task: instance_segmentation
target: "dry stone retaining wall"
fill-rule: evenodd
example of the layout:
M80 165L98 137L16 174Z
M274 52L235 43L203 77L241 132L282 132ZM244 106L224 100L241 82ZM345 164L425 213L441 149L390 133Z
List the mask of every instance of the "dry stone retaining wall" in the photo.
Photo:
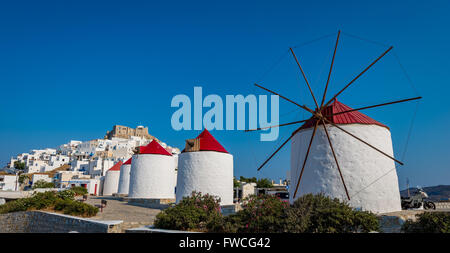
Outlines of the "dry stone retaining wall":
M60 214L38 211L29 211L25 212L16 212L0 215L0 233L65 233L75 231L81 233L118 233L122 231L121 225L123 221L98 221Z
M436 208L437 209L450 209L450 201L448 202L435 202Z

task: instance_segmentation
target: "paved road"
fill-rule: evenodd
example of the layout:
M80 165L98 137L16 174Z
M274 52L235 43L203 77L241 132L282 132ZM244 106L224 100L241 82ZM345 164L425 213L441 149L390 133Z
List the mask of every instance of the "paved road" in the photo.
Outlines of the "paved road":
M107 207L103 208L103 212L99 211L97 215L90 219L107 220L122 220L125 222L136 222L143 223L152 224L156 216L160 211L159 209L154 209L143 207L130 205L125 201L121 201L108 198L90 196L86 202L87 203L99 207L102 199L105 199L107 202Z

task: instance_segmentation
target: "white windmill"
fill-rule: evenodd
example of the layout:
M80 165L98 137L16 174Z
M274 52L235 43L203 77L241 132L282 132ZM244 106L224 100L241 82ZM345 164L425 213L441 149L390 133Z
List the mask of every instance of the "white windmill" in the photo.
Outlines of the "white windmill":
M311 118L303 120L245 131L252 131L295 124L304 123L257 169L260 170L291 138L291 176L290 198L291 202L303 194L312 193L319 193L349 201L350 206L378 213L397 211L401 210L401 204L395 162L403 166L403 163L394 158L391 135L388 127L359 112L361 110L419 99L422 97L411 98L353 109L337 101L337 97L393 48L392 45L330 99L325 103L326 96L340 35L340 30L337 36L331 64L322 98L319 104L313 92L306 76L292 48L290 50L306 83L315 104L315 110L300 104L258 84L255 85L286 100L311 113Z

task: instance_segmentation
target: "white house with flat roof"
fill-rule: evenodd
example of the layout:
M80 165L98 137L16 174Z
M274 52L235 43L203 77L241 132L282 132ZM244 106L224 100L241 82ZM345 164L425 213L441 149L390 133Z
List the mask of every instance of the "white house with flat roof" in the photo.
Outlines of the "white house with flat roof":
M0 190L3 191L16 191L18 188L18 176L14 175L0 175Z

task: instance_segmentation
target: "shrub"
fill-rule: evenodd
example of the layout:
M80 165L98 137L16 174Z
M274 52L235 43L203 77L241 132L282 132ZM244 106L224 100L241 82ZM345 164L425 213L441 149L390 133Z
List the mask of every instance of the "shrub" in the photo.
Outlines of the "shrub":
M158 214L154 223L155 227L159 228L180 230L197 231L214 231L216 226L220 225L222 221L222 217L220 211L219 198L208 194L203 195L198 192L193 192L191 196L183 198L178 204L163 211Z
M284 232L286 216L285 210L289 207L289 203L281 200L280 198L272 195L252 195L244 200L243 210L238 211L235 215L230 215L224 218L223 231L219 232L243 232L254 233L267 232L271 233L280 232Z
M417 219L416 221L409 220L404 223L402 227L402 231L408 233L450 233L450 213L438 212L427 212L416 215Z
M53 206L56 201L58 197L56 193L52 191L46 191L48 192L36 193L35 193L31 196L30 203L32 209L36 209L38 210L47 208Z
M269 188L273 187L273 185L270 179L266 178L257 179L256 177L248 178L246 178L242 176L241 175L239 181L241 182L254 183L258 184L255 186L258 188Z
M291 208L287 209L287 215L286 230L290 232L299 233L339 233L362 232L379 231L379 226L378 221L375 215L369 212L357 211L352 208L346 203L341 202L338 198L332 199L322 194L314 195L308 194L302 196L295 201Z
M28 178L28 175L22 174L20 175L19 176L18 181L21 185L22 184L24 183L26 178Z
M240 183L238 181L238 179L237 181L234 177L233 180L233 187L235 188L240 187Z
M14 164L14 168L17 170L24 171L26 168L26 164L23 162L15 161Z
M62 211L64 214L81 216L85 217L89 217L93 216L97 214L99 209L98 208L88 204L76 201L67 200L59 199L55 204L54 209L58 211Z
M66 190L57 193L52 191L50 191L39 193L34 193L31 197L27 198L18 199L14 201L7 202L6 204L0 206L0 213L5 213L21 211L37 210L48 209L52 209L58 211L63 211L65 214L89 217L96 215L98 211L98 208L84 203L79 202L74 200L74 192L70 190Z
M61 191L57 193L57 196L62 199L65 200L74 200L74 198L76 194L72 189L68 189L68 190Z
M212 232L251 233L279 233L283 232L306 233L345 233L379 231L379 226L377 217L373 213L354 210L346 203L342 202L338 199L332 199L321 194L317 195L308 194L297 199L292 206L278 197L271 195L250 196L243 202L243 209L234 214L223 217L220 212L219 198L194 192L192 196L184 198L180 203L163 211L156 216L155 227L169 229Z
M263 179L259 179L256 183L257 183L257 188L269 188L273 187L273 185L270 179L266 178L261 178Z
M74 187L69 188L74 192L76 196L84 195L88 194L88 190L85 188L81 186L78 186Z
M55 186L53 182L49 182L42 180L38 180L38 181L34 183L32 189L43 188L54 188Z

